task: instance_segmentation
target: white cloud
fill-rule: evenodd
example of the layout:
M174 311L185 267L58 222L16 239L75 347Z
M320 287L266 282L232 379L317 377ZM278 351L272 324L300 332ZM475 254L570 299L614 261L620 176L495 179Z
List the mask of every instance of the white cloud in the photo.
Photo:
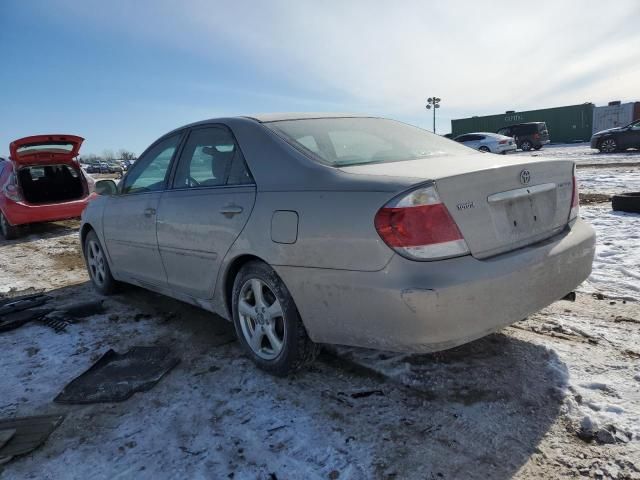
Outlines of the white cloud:
M303 1L235 2L199 0L181 2L122 3L118 8L107 2L81 7L74 3L73 10L97 21L108 17L118 27L156 42L161 42L206 57L222 49L233 52L240 63L251 65L259 75L277 79L320 100L330 97L344 98L346 106L382 111L408 116L424 114L424 100L433 93L443 98L443 114L453 117L515 109L533 108L591 101L602 103L612 99L636 100L640 83L640 4L635 0L620 0L608 5L600 1L445 1Z

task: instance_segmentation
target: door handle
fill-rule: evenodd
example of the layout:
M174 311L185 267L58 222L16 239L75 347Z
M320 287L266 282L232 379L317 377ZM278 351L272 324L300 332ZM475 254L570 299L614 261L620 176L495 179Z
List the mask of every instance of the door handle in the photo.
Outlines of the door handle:
M156 214L156 209L152 208L147 208L144 210L144 214L146 217L150 217Z
M231 217L237 214L239 214L243 212L243 208L241 206L234 204L228 204L230 205L226 205L219 210L220 213L230 218Z

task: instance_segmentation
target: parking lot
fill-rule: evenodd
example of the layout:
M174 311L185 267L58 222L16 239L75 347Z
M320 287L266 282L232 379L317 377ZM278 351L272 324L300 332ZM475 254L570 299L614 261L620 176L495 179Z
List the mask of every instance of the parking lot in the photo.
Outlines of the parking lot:
M610 203L600 201L583 206L580 214L597 228L598 244L593 274L578 290L575 301L562 300L496 334L448 351L423 356L327 346L314 366L284 380L259 371L240 351L231 324L204 311L132 286L105 300L105 311L71 323L60 333L36 321L0 335L4 369L0 384L0 417L62 413L66 418L40 449L0 467L1 478L63 478L71 464L76 477L107 478L155 478L170 470L175 478L411 478L556 478L560 476L640 479L640 224L638 215L613 212ZM78 242L77 221L35 226L25 238L0 242L1 297L45 291L54 306L98 298L88 281ZM51 402L63 387L110 348L122 353L132 346L168 345L182 361L153 388L120 403L66 406ZM577 163L582 195L639 191L640 154L597 155L585 145L545 147L541 152L515 154L573 158Z

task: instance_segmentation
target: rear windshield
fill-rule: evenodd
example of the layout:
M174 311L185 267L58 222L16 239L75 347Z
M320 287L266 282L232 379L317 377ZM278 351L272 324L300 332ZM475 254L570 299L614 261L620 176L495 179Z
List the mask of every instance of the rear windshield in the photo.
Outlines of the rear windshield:
M320 119L307 119L267 122L266 126L282 136L295 146L319 161L335 166L340 166L392 162L470 153L471 149L456 142L413 126L390 120L375 118L324 118Z
M72 151L75 145L74 143L62 142L49 142L45 144L27 144L20 146L17 150L18 153L43 151L52 152L68 153Z

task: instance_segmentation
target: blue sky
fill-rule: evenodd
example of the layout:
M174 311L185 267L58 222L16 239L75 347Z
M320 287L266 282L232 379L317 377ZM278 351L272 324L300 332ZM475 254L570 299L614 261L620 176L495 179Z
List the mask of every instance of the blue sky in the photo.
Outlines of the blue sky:
M538 10L532 16L529 2L479 2L459 0L449 2L315 1L274 0L269 2L188 0L183 2L145 1L2 0L0 6L0 156L7 153L10 140L35 133L76 133L87 138L82 152L100 154L103 150L125 148L139 153L158 136L180 125L210 117L274 111L349 111L385 115L431 129L431 114L424 109L425 99L433 94L443 97L437 127L440 134L450 131L450 118L594 101L600 105L610 100L640 100L640 32L637 21L640 16L640 3L633 0L616 2L616 9L606 8L607 23L602 24L602 1L534 2Z

